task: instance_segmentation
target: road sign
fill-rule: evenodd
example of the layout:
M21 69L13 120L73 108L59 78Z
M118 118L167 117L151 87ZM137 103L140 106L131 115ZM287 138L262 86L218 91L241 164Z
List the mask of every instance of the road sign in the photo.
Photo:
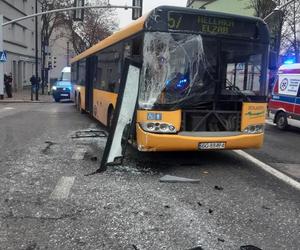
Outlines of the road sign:
M0 62L6 62L7 60L7 56L6 51L0 51Z

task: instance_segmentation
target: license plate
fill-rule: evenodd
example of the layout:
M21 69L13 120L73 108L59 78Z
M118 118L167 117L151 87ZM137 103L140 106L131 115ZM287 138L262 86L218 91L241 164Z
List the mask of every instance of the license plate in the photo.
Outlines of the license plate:
M61 96L70 96L67 94L61 94Z
M216 149L224 149L225 147L225 142L209 142L207 143L199 143L198 147L200 151L201 150Z

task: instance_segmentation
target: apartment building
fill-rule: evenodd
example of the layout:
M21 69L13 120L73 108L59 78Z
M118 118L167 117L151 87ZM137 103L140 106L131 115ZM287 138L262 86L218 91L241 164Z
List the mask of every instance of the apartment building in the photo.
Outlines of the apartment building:
M30 84L29 80L32 74L35 74L35 17L30 19L24 20L17 23L5 26L3 30L4 45L4 49L7 52L8 60L4 65L4 72L12 73L13 79L13 90L16 91ZM0 0L0 14L3 14L4 23L14 19L35 13L35 4L36 0ZM40 47L41 49L40 40L40 32L38 32L38 38L39 44L38 43L39 60L40 58ZM40 31L40 18L38 18L38 31ZM38 1L38 9L40 12L40 4ZM39 71L40 73L40 66Z

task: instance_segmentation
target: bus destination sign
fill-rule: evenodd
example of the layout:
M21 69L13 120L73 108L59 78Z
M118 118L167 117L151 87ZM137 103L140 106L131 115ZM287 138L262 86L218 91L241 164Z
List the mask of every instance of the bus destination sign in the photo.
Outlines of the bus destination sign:
M214 16L202 15L190 14L186 14L175 12L169 12L168 19L168 29L171 30L190 31L203 33L210 34L231 35L235 36L244 37L254 38L256 34L256 24L251 22L244 22L232 19L233 18L225 18Z

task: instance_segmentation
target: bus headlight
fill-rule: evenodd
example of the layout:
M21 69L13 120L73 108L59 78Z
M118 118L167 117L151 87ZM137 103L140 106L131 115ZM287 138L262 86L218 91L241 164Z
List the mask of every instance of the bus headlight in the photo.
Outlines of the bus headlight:
M264 132L264 125L262 124L259 124L255 125L250 125L246 127L243 131L244 133L249 134L259 134Z
M141 126L144 131L156 133L175 133L177 132L175 126L172 125L172 124L160 122L143 122L145 123L140 123Z
M52 86L52 90L57 90L57 87L56 86Z

